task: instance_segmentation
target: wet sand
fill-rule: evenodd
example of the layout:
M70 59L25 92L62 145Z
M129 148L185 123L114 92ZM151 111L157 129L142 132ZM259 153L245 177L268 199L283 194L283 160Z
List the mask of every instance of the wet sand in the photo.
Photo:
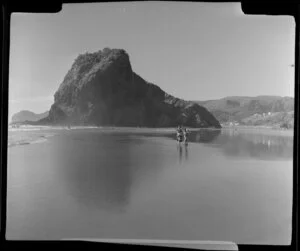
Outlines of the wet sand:
M66 238L83 238L179 240L199 240L226 241L242 244L289 244L291 231L292 181L292 137L264 135L260 132L255 135L225 130L202 130L191 133L189 146L178 146L172 130L162 133L152 129L138 133L134 130L86 129L68 130L46 130L11 133L17 137L19 133L33 139L51 134L46 140L36 144L16 145L8 150L8 178L7 239L19 239L56 240Z

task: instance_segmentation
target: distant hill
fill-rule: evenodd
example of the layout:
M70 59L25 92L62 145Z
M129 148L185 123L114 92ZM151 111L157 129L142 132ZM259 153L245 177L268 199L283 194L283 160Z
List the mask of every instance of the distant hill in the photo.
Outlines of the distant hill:
M194 101L198 104L207 108L218 120L222 124L237 123L245 125L258 125L279 126L280 124L284 124L283 126L291 127L294 122L294 98L290 97L270 96L245 97L241 96L233 96L216 100L198 101Z
M49 111L47 111L43 113L37 114L33 112L27 110L23 110L17 113L12 116L11 123L22 123L27 121L32 122L34 122L47 117L49 115Z
M113 49L105 48L94 53L87 53L78 56L54 95L54 102L47 117L37 122L39 124L57 125L61 124L82 125L113 126L168 127L172 127L182 124L186 126L203 128L208 127L219 128L221 127L217 119L203 106L171 96L155 85L146 81L132 70L131 64L127 52L121 49Z
M271 112L263 114L255 114L246 118L242 119L240 122L241 125L265 126L268 126L280 128L293 128L294 124L294 111L289 111L291 112L279 112L271 113Z

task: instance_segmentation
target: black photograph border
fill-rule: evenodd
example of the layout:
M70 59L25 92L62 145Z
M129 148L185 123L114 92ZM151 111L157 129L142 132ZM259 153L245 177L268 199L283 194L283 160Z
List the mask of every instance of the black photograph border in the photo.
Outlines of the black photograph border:
M11 248L21 248L25 249L30 248L38 249L43 248L66 248L75 247L87 249L118 249L120 250L129 248L133 250L151 250L154 248L157 250L162 249L167 250L173 247L147 246L141 245L123 244L105 243L82 241L10 241L5 239L6 221L7 165L7 155L8 95L9 88L8 83L9 50L10 34L10 17L12 12L49 13L58 13L62 8L62 4L71 3L93 3L102 1L65 1L49 0L36 2L34 1L12 1L6 0L2 5L2 48L1 52L2 64L1 95L1 110L0 114L1 122L1 140L0 175L1 179L0 186L1 195L0 199L1 209L0 247ZM249 1L187 1L190 2L241 2L242 11L246 14L251 15L286 15L293 16L296 23L295 38L295 63L294 67L295 71L295 90L294 94L295 106L294 119L293 180L292 232L292 241L290 246L248 245L238 245L238 250L298 250L299 246L298 241L298 222L299 224L298 209L299 186L298 179L299 175L298 170L298 156L299 118L298 114L299 110L299 42L300 31L299 28L300 4L296 1L284 1L272 2L247 0ZM130 1L103 1L106 2L132 2Z

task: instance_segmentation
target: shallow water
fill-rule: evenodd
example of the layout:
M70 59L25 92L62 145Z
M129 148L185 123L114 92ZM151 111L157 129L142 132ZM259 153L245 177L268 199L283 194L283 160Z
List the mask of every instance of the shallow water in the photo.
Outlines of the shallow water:
M230 241L240 244L277 244L286 245L291 242L293 137L287 133L271 133L267 130L202 130L190 132L188 146L177 144L174 133L166 130L161 133L157 130L91 129L64 130L14 131L9 133L8 164L7 239L115 238L127 239L202 240ZM40 138L46 139L42 141L35 141ZM25 141L26 145L18 144Z

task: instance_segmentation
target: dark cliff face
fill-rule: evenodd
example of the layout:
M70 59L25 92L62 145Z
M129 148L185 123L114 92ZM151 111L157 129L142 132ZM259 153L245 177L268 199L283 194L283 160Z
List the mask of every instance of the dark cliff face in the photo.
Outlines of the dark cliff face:
M128 54L124 50L107 48L102 51L80 55L75 61L54 96L55 101L50 110L48 117L39 121L40 123L88 125L138 126L153 127L164 127L175 126L182 124L192 127L211 127L220 128L220 124L211 113L201 106L192 102L188 102L174 97L166 93L157 86L148 82L132 71Z

